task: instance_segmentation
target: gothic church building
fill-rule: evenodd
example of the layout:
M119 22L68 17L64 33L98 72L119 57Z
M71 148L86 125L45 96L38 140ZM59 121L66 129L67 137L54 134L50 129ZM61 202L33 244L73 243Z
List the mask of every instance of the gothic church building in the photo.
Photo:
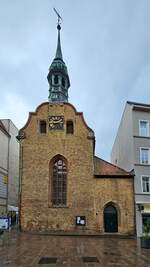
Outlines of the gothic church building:
M21 230L28 231L81 231L103 233L118 233L126 235L132 235L135 233L134 214L133 174L125 171L95 156L95 139L93 130L85 123L82 113L77 111L73 105L68 102L68 91L70 84L67 68L63 60L60 39L60 26L58 23L58 40L57 44L56 55L49 69L49 72L47 77L49 85L49 101L41 104L37 108L35 112L30 112L28 120L26 124L19 132L18 138L21 144L20 149L20 217L19 221Z

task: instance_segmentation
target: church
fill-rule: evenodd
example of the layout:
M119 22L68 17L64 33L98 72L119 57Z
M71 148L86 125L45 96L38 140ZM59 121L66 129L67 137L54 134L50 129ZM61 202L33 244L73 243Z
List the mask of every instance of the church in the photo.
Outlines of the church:
M20 229L24 231L74 231L90 233L110 233L126 235L135 235L134 191L133 183L135 175L131 172L127 172L95 156L95 138L93 130L86 124L82 112L78 112L74 106L68 102L68 90L70 86L70 82L68 72L62 54L60 38L60 26L59 22L57 26L58 36L56 55L49 69L48 77L49 93L48 102L41 103L34 112L30 112L28 120L24 127L19 132L18 138L20 143L20 162L19 219Z

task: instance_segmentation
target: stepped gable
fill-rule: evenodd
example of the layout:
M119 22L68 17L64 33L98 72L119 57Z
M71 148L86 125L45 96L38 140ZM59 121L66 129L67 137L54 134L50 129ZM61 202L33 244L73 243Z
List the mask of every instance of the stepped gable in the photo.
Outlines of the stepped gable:
M102 159L95 156L94 159L94 176L96 177L100 176L98 177L105 177L103 176L110 177L124 177L122 178L127 177L133 177L134 175L133 171L129 172L126 171L106 161Z

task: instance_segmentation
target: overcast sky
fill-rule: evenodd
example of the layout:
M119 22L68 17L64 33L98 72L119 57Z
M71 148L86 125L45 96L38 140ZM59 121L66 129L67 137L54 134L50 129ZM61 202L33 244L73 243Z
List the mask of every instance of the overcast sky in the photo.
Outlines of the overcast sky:
M26 122L28 118L29 111L35 111L36 107L43 102L48 101L48 83L46 78L48 73L48 69L55 55L57 39L57 19L52 7L55 7L63 18L61 34L61 41L63 58L67 66L70 78L71 86L69 90L69 102L73 104L79 112L82 111L86 122L95 132L96 140L96 155L104 159L109 161L111 151L119 125L122 114L127 100L150 104L150 0L96 0L92 1L88 0L20 0L0 0L0 104L0 118L11 119L18 128L22 128Z

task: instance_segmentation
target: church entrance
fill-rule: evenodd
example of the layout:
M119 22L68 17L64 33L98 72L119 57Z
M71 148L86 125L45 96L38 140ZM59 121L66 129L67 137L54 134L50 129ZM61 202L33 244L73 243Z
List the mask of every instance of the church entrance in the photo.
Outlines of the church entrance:
M117 209L112 205L107 205L109 206L105 207L104 212L104 226L105 232L110 232L110 233L114 232L118 232L118 218Z

